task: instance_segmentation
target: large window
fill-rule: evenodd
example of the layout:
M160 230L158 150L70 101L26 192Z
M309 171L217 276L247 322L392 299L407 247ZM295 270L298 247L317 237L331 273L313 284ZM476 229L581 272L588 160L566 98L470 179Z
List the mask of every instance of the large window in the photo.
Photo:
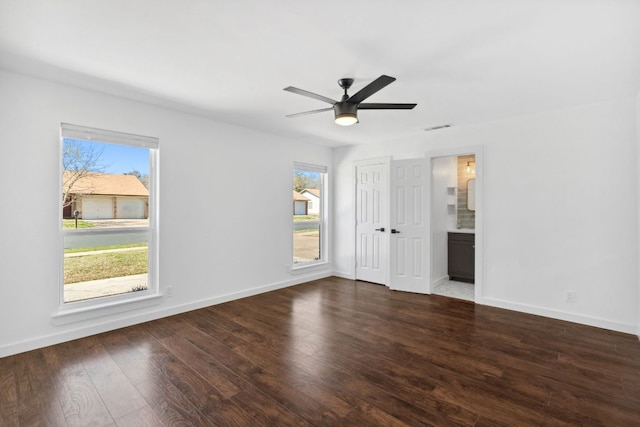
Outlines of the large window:
M327 255L326 249L325 196L326 167L306 164L296 163L293 170L293 260L294 268L326 261Z
M157 259L156 210L158 139L67 124L61 124L61 203L60 207L63 247L63 269L61 281L60 304L82 307L96 305L100 306L106 301L129 300L158 293L156 269Z

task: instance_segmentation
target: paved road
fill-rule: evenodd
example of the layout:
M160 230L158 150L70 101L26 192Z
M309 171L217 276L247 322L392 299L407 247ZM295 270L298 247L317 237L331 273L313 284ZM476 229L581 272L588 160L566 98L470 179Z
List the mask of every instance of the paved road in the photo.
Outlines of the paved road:
M66 234L64 240L64 249L99 247L123 244L144 243L148 241L148 231L122 232L107 232L105 229L105 233L95 234L97 233L85 234L81 233L75 234Z
M318 224L309 224L308 222L304 221L294 221L294 230L298 231L299 230L307 230L305 229L313 230L317 230L319 226Z
M138 227L148 227L148 219L124 219L120 220L86 220L96 227L91 229L92 233L84 233L84 229L79 229L77 233L66 233L64 240L64 248L67 249L117 245L119 244L146 243L148 240L148 231L144 230L131 230L131 228ZM121 232L117 232L112 229L115 227L125 228Z

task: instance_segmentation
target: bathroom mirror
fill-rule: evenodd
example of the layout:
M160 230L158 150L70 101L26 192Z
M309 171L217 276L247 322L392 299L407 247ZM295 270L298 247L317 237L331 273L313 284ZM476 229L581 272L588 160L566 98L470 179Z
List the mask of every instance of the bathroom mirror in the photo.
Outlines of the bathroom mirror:
M475 188L476 180L474 179L469 179L467 182L467 209L471 211L475 211Z

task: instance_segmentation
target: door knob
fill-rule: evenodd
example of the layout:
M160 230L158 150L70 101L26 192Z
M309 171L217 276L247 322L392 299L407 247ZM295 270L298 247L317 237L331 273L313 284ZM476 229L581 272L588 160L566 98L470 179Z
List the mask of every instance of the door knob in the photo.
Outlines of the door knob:
M385 228L383 227L381 228L375 229L375 231L385 232Z
M398 234L401 232L395 229L391 229L391 233L394 234Z

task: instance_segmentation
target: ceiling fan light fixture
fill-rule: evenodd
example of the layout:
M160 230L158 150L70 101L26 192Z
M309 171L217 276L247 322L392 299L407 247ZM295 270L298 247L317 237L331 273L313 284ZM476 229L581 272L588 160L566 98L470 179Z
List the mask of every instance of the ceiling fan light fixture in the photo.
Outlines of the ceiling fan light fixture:
M347 113L342 113L338 115L336 115L335 119L335 123L342 126L349 126L354 124L358 122L357 116L355 113L351 113L345 112Z
M357 105L345 102L339 102L334 105L335 119L335 123L342 126L349 126L354 124L358 122L357 113Z

